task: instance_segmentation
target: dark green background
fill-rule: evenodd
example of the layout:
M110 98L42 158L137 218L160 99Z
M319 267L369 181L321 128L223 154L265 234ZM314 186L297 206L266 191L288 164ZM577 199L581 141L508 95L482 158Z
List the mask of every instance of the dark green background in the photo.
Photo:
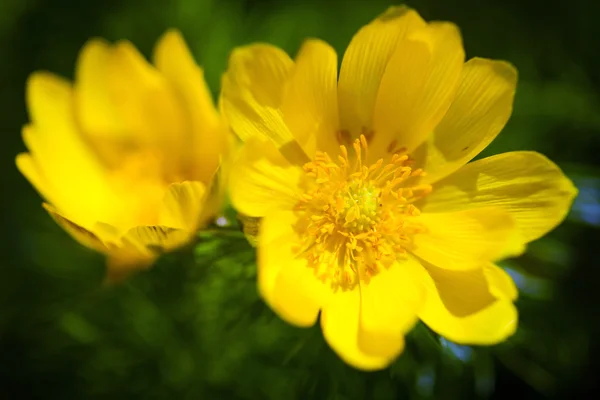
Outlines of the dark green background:
M427 19L452 20L462 28L467 55L504 59L516 64L520 77L513 117L500 137L485 151L486 155L513 150L538 150L557 162L577 184L581 193L567 221L544 239L532 244L526 255L506 263L522 292L517 303L521 313L520 331L509 341L493 348L460 347L440 340L420 324L410 335L406 353L389 370L366 374L347 367L324 345L319 329L295 329L279 321L256 295L253 251L234 227L216 237L205 234L199 245L162 258L153 270L136 276L124 285L107 290L99 287L103 272L102 257L81 247L60 230L40 207L41 199L14 167L14 155L24 150L19 131L27 120L23 86L29 73L42 68L71 78L78 51L89 37L100 36L110 40L129 39L148 56L156 39L170 26L181 29L215 94L231 48L254 41L269 41L294 54L305 37L319 37L331 43L341 53L355 31L393 3L380 0L359 1L125 0L1 0L0 5L0 159L2 231L0 245L0 399L308 399L366 399L423 398L456 399L513 396L575 398L594 388L598 349L600 189L600 23L600 9L595 0L547 1L500 0L408 1Z

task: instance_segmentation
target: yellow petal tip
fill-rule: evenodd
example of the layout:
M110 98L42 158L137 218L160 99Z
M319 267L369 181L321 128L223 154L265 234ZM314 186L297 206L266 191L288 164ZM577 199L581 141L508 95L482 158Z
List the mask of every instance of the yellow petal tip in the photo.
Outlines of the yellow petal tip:
M395 5L387 8L378 18L380 20L384 22L392 20L401 17L409 12L415 12L413 9L405 5Z
M162 35L157 42L156 47L158 48L162 46L185 46L185 42L182 34L180 30L176 28L169 28Z

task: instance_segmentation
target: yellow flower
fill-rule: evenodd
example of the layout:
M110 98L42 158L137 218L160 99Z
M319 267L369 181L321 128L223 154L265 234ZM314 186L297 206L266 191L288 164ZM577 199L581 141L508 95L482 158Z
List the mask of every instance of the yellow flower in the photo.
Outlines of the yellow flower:
M219 178L219 166L230 145L229 131L216 111L203 76L203 70L196 65L181 35L175 31L169 31L157 43L154 53L154 66L150 65L131 43L125 41L112 45L99 39L91 40L82 49L77 64L74 84L46 72L33 73L27 83L27 103L31 121L23 130L23 138L29 152L17 155L17 167L47 201L44 206L57 223L82 244L107 255L108 279L113 281L123 277L133 270L149 267L161 251L168 251L184 244L192 238L195 231L217 213L223 198L223 180Z
M415 11L404 7L393 7L360 30L352 40L344 56L338 78L336 53L327 43L314 39L305 42L294 61L278 48L261 43L234 50L222 82L221 107L234 131L245 141L230 174L230 193L233 205L248 217L262 217L258 248L258 283L261 296L280 317L297 326L311 326L319 319L326 341L345 362L365 370L385 368L403 351L405 335L419 319L448 340L465 344L494 344L510 336L517 327L517 312L512 302L518 294L511 278L494 262L523 252L526 243L541 237L563 220L577 191L557 166L539 153L522 151L497 155L467 164L501 131L511 113L518 72L506 62L475 58L465 62L460 32L454 24L443 22L426 23Z

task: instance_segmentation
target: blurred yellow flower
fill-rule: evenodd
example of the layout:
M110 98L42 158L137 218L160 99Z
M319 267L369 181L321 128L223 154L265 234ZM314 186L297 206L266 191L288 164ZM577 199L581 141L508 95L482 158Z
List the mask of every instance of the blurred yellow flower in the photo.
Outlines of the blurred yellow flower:
M90 40L81 51L77 64L74 84L47 72L34 72L27 82L27 103L31 121L23 130L23 139L30 153L18 154L16 161L18 168L46 200L45 207L58 224L82 244L107 255L108 279L114 281L137 269L147 268L161 252L171 250L188 242L197 230L219 211L224 192L219 166L231 143L228 128L216 111L203 76L203 70L196 65L181 35L175 31L169 31L157 43L154 53L154 66L150 65L130 42L123 41L113 45L98 39Z
M448 340L463 344L494 344L510 336L517 327L517 312L513 304L518 292L511 278L494 263L499 259L523 253L526 243L541 237L562 221L578 191L554 163L536 152L510 152L466 164L485 148L503 128L511 113L518 72L506 62L475 58L466 62L459 28L449 22L425 22L414 10L394 6L356 33L343 58L338 79L336 51L318 39L306 40L294 61L283 51L267 44L256 44L234 50L222 82L221 107L233 130L245 141L230 174L230 194L234 207L249 217L262 217L258 241L258 282L261 295L278 316L297 326L312 326L319 318L326 341L345 362L365 370L385 368L403 351L405 335L419 319Z

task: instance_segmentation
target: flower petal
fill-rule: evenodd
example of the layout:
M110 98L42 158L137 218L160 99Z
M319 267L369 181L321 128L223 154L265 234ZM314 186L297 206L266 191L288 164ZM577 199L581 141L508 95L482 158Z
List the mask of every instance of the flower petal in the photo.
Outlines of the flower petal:
M122 238L123 244L127 247L134 247L143 252L147 252L157 254L175 249L182 246L192 238L194 232L190 232L185 230L156 225L158 226L139 226L129 229Z
M363 128L371 128L374 107L377 95L386 66L396 48L398 41L420 28L424 28L426 24L416 12L404 6L390 8L384 13L358 31L350 43L344 55L340 71L338 91L341 127L349 131L352 136L357 137L362 133Z
M440 267L453 270L462 270L475 268L486 262L491 261L506 255L507 247L513 251L513 255L520 254L524 249L523 243L517 241L521 238L516 234L516 225L509 213L501 209L488 208L484 209L473 209L450 213L424 213L415 218L415 223L424 228L423 232L414 235L412 253L426 261Z
M419 314L420 319L437 333L454 342L461 344L475 344L488 345L497 343L504 340L515 332L518 318L516 308L510 300L496 298L491 292L483 268L467 271L451 271L425 263L425 267L429 273L430 277L426 282L427 288L427 298Z
M156 67L166 78L181 98L183 108L186 118L189 122L189 135L187 148L184 149L182 163L191 169L189 176L207 185L220 163L220 158L227 148L227 136L215 107L211 94L204 78L204 71L195 62L179 31L169 30L158 42L154 51L154 60Z
M54 191L39 169L39 168L30 153L19 153L16 158L16 164L18 169L38 192L42 197L50 202L54 201Z
M412 156L417 162L415 168L423 168L428 174L421 179L422 183L432 183L454 172L481 152L500 132L511 115L517 79L517 71L513 66L505 62L478 58L473 58L464 65L456 94L449 109L426 142L416 149Z
M109 252L107 260L107 271L106 282L110 284L115 284L120 282L135 272L149 268L161 254L175 249L184 245L193 238L193 232L181 229L176 229L163 226L140 226L129 229L123 236L119 237L119 248L115 251Z
M413 257L397 261L386 270L382 270L379 274L371 278L370 283L360 282L360 295L361 299L358 343L360 348L368 354L394 358L401 352L404 346L404 336L414 325L417 321L417 312L424 298L424 289L421 285L424 271L419 263Z
M511 276L503 269L495 264L490 263L483 266L483 272L489 287L490 293L495 297L499 299L511 300L512 301L516 300L518 296L518 290Z
M137 243L133 243L127 240L122 240L116 236L116 229L107 224L97 223L93 232L77 224L61 214L50 204L44 203L43 205L46 210L58 225L64 229L70 236L82 245L106 255L106 273L105 282L108 284L115 284L122 281L136 271L142 270L150 267L155 260L157 255Z
M404 339L399 337L399 343L395 346L396 354L385 357L381 356L371 355L362 350L358 343L359 327L360 294L357 289L350 291L341 291L336 293L330 298L328 303L323 309L321 313L321 324L324 337L329 345L344 362L356 368L364 370L378 370L383 369L388 366L402 349L404 345Z
M111 54L108 72L107 86L116 109L127 125L134 146L140 147L149 146L157 150L165 158L163 168L170 173L176 173L180 165L179 160L187 142L186 137L189 128L187 120L181 106L181 102L167 80L156 69L152 67L130 42L123 41L116 44Z
M331 46L321 40L311 39L304 42L296 58L296 63L291 74L289 84L284 96L281 108L285 122L296 139L310 158L314 157L316 150L325 151L330 154L337 153L339 146L336 140L336 133L339 127L339 123L337 99L337 54Z
M424 199L418 206L423 212L431 213L464 210L479 207L500 207L512 215L525 241L535 240L554 228L565 218L573 201L577 194L577 190L556 164L537 152L523 152L506 153L479 160L465 166L455 173L435 184L433 192Z
M48 184L56 191L51 194L55 206L62 210L69 210L69 215L79 223L89 229L95 221L100 220L103 215L109 214L116 203L106 177L106 172L95 155L80 135L73 114L73 93L70 85L67 81L47 73L34 73L29 78L27 84L27 100L28 108L33 125L24 127L23 136L26 144L41 174L46 177Z
M117 139L128 135L127 127L117 111L113 102L106 84L108 77L112 49L109 43L100 39L92 39L84 45L77 60L75 79L75 103L80 125L82 130L93 137L97 137Z
M205 127L212 127L220 123L219 117L215 109L210 91L204 79L204 70L197 65L179 30L168 30L158 41L154 50L154 63L158 71L164 75L186 101L186 107L192 120L192 125L199 134Z
M389 62L381 81L374 112L372 150L374 158L380 158L384 152L392 153L399 148L404 148L410 152L425 141L447 111L455 94L464 61L464 53L460 32L453 23L431 23L426 28L412 34L405 40L399 43Z
M290 210L298 201L300 192L297 186L303 170L299 167L290 164L280 153L271 142L252 137L243 145L231 167L231 173L229 177L230 195L232 203L239 212L252 217L261 217L274 210Z
M51 205L44 203L43 205L53 219L72 237L78 242L86 247L107 255L107 269L106 282L112 284L120 282L132 273L136 271L145 269L152 265L155 260L162 251L173 249L182 245L192 237L191 233L181 230L158 226L138 227L130 229L125 235L119 236L118 229L107 224L96 222L92 229L86 229L60 213Z
M206 187L202 182L194 181L187 181L180 183L174 183L170 185L167 193L164 198L162 207L160 211L159 221L161 225L173 228L187 230L193 232L197 229L200 222L200 218L206 194Z
M232 140L234 137L231 132L227 132L228 140L227 148L222 154L219 166L206 186L206 196L200 217L201 225L208 220L217 216L222 210L227 196L229 184L230 173L234 160L233 155L236 147Z
M311 326L316 322L320 308L324 305L331 294L331 289L323 282L318 279L315 273L315 269L309 267L306 259L299 254L297 249L300 243L300 238L294 229L297 219L293 212L286 211L269 213L261 222L258 251L258 275L259 289L262 296L269 305L281 318L290 323L299 326Z
M47 203L43 203L43 206L57 224L67 232L71 237L84 246L91 249L102 253L107 254L116 249L116 246L106 242L105 237L101 237L97 234L81 226L62 214L51 205Z
M239 48L233 51L230 57L228 68L223 77L220 103L223 111L233 130L244 141L252 137L271 140L279 147L295 140L284 122L280 108L285 85L294 64L288 55L277 47L266 44L256 44Z
M279 211L272 214L280 218L278 221L272 217L268 219L266 226L263 217L258 225L257 242L257 246L260 251L257 254L258 285L259 291L264 299L270 299L274 289L276 281L281 269L285 267L285 263L280 263L277 258L278 246L272 246L273 243L280 244L288 241L292 241L293 231L292 226L296 223L297 219L293 214L288 211Z

